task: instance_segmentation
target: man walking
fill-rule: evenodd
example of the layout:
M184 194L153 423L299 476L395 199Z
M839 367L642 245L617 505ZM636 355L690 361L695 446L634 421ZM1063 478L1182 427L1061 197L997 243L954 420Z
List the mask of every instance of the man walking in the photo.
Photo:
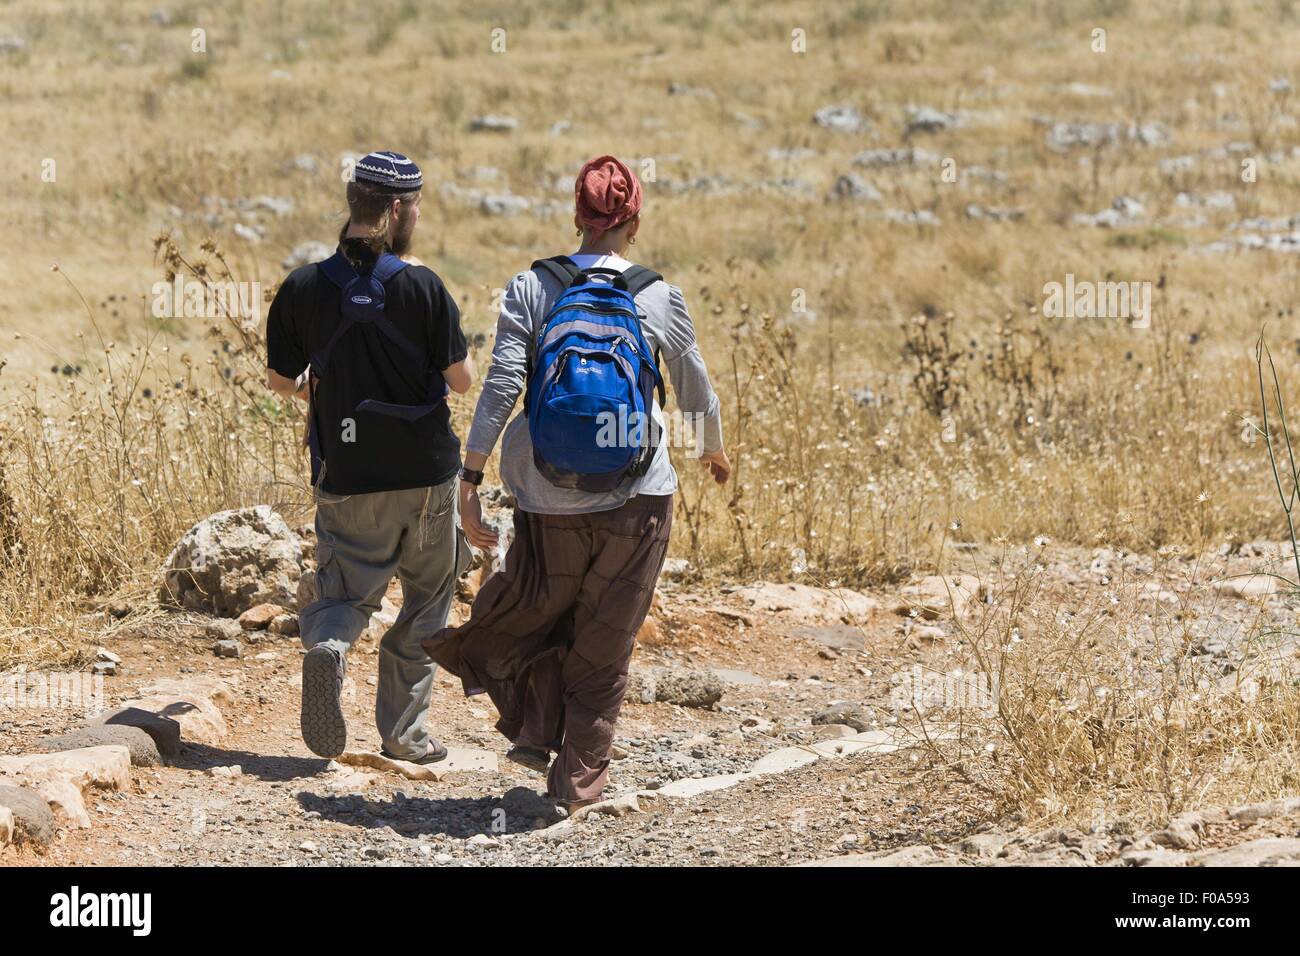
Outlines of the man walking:
M380 643L376 719L385 755L422 764L444 759L447 750L424 730L435 669L420 643L445 625L457 578L471 556L458 531L456 476L460 466L460 443L451 429L446 393L467 391L474 375L456 304L436 274L408 256L417 220L423 179L418 165L399 153L378 150L360 160L345 193L350 213L335 256L293 271L279 289L267 317L268 386L278 394L307 400L316 516L317 599L301 611L300 630L304 647L301 728L307 746L321 757L337 757L346 748L347 732L341 701L346 653L366 628L395 573L401 581L404 605Z

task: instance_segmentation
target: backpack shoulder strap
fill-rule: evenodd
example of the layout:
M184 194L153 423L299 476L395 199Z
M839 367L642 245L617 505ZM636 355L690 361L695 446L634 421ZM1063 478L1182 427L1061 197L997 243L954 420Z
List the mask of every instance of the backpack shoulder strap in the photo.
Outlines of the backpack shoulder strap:
M406 268L408 264L397 256L391 253L385 252L380 256L370 274L382 285L386 285L393 277Z
M662 275L641 265L633 265L622 274L628 292L634 297L640 292L654 283L663 279Z
M561 288L567 289L582 272L568 256L561 255L553 257L534 261L530 268L548 273L560 283Z
M646 288L663 279L662 275L641 265L633 265L622 273L622 278L628 292L633 298ZM656 346L654 352L654 368L660 408L666 407L666 395L664 382L660 369L660 349Z
M356 270L345 256L341 252L337 252L318 264L321 271L332 283L341 289L345 288L350 282L358 277Z
M334 349L345 333L360 319L371 321L389 339L406 353L416 365L425 366L428 360L424 352L403 335L382 311L382 304L377 308L369 309L365 316L360 316L352 309L345 307L341 309L341 321L324 347L311 356L311 364L318 377L325 368ZM360 278L355 268L341 251L320 263L321 272L342 291ZM381 286L406 267L407 263L391 253L384 253L377 261L370 274Z

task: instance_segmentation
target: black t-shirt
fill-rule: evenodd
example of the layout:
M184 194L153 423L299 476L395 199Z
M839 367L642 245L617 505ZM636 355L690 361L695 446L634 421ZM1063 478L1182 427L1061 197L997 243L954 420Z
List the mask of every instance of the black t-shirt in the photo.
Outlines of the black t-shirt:
M385 315L409 342L424 351L429 368L417 369L411 356L370 323L355 323L332 349L326 370L312 369L317 382L312 403L313 428L326 465L321 487L332 494L356 494L440 484L454 475L460 466L460 444L450 427L450 412L444 400L414 421L375 412L375 408L427 404L432 383L439 386L441 371L463 360L468 352L456 304L438 276L425 266L407 265L385 287ZM296 269L282 283L270 308L267 325L267 366L284 377L297 378L329 341L341 323L340 289L325 276L316 263ZM360 241L346 240L341 247L359 273L367 274L376 256Z

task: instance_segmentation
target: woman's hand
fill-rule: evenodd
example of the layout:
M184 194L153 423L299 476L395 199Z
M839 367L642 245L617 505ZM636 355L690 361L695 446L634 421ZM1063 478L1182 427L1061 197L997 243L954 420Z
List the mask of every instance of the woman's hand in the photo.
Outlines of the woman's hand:
M483 524L482 511L477 486L461 479L459 483L461 525L464 532L471 545L482 550L489 551L497 547L498 537L496 532Z
M724 449L720 449L712 453L703 455L701 461L710 471L716 483L722 485L728 481L732 468Z

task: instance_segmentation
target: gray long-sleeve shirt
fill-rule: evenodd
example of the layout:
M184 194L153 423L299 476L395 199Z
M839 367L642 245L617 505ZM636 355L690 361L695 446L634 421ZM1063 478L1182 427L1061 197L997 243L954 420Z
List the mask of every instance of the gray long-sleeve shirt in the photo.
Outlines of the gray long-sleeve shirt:
M577 514L616 509L634 495L666 495L677 491L677 478L666 445L682 432L679 428L666 429L647 474L610 493L594 493L555 487L535 468L526 415L522 412L506 425L517 400L526 387L528 357L550 306L563 290L555 278L529 270L516 275L505 289L491 362L476 409L467 444L468 450L490 455L504 427L500 476L522 510L542 514ZM682 414L695 425L696 445L705 455L723 448L720 407L697 344L693 325L680 288L657 281L635 297L648 345L660 353ZM582 267L625 268L631 264L617 257L570 256ZM653 413L661 428L666 425L657 401Z

